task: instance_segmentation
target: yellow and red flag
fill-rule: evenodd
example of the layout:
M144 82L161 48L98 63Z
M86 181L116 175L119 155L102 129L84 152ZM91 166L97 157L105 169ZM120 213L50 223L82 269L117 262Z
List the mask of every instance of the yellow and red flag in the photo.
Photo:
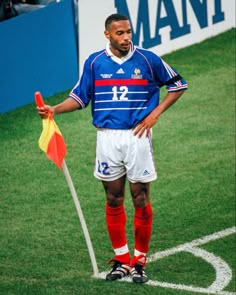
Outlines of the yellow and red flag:
M62 164L64 157L65 159L66 151L66 146L64 140L60 131L57 125L50 114L49 113L49 117L47 119L43 119L43 130L38 142L40 149L41 149L45 152L47 157L57 165L59 169L62 169Z
M66 154L67 149L62 135L58 127L53 118L51 113L49 113L48 118L42 120L43 128L43 130L40 137L38 142L40 149L44 151L45 152L47 157L57 165L59 169L62 169L62 164ZM43 106L44 104L40 93L38 91L35 95L37 105L39 106ZM38 102L40 98L41 102Z

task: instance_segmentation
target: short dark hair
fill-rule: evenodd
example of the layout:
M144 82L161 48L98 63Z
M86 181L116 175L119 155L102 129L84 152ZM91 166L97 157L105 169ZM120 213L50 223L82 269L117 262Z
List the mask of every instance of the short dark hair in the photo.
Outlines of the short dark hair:
M107 18L105 22L105 29L107 30L109 26L112 22L123 20L128 20L128 17L124 15L120 14L113 14L108 17Z

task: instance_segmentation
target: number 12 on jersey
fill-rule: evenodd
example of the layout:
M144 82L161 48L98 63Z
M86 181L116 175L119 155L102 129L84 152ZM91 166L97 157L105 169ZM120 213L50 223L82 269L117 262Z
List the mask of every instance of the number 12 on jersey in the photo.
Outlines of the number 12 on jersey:
M126 95L128 92L128 87L126 86L121 86L120 85L119 90L117 86L114 86L112 89L113 95L112 100L128 100L128 96L127 98Z

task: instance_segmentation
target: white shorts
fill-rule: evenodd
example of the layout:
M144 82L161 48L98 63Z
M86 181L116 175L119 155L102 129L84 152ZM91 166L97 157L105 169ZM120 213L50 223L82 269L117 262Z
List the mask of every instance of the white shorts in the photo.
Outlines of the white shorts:
M146 183L155 180L157 177L153 155L151 134L148 138L145 134L140 138L133 135L133 130L98 129L97 132L96 157L94 176L99 179L105 181L113 181L120 178L126 174L129 181L133 183L140 182Z

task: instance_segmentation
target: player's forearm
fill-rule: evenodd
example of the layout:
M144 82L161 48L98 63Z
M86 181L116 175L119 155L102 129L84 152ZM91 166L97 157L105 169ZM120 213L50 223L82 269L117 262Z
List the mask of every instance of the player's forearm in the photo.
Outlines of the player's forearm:
M77 109L81 108L79 104L74 100L72 98L68 98L61 103L57 105L53 106L53 113L55 114L59 114L69 112L71 112Z
M161 102L158 106L153 112L156 118L157 118L170 107L177 101L184 92L185 91L180 91L176 92L168 92L166 96Z

